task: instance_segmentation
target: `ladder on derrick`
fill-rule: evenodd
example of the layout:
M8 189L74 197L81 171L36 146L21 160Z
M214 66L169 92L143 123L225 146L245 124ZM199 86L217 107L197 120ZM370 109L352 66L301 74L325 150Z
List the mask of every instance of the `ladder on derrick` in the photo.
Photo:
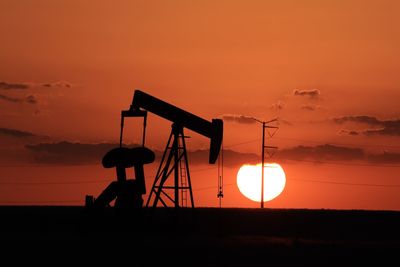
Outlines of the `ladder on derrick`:
M188 189L187 184L188 180L187 179L187 173L185 165L186 165L184 161L183 163L182 160L180 161L179 162L180 177L181 189L181 207L187 207L188 205L187 193ZM178 148L179 150L179 157L182 157L183 150L184 148L181 140L179 140ZM183 136L183 138L188 138L187 136Z

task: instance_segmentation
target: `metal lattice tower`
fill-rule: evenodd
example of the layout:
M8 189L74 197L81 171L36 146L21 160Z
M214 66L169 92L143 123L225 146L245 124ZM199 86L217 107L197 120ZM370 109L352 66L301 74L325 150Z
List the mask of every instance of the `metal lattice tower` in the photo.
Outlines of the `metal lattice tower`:
M193 209L194 207L194 203L190 177L189 167L184 133L183 132L183 127L173 123L171 133L165 150L163 155L149 196L146 204L147 208L152 200L153 202L152 207L157 207L158 202L159 200L164 207L168 207L171 202L175 208L187 205L187 192L189 192L190 198L190 204ZM173 172L173 178L172 185L166 184L168 179Z

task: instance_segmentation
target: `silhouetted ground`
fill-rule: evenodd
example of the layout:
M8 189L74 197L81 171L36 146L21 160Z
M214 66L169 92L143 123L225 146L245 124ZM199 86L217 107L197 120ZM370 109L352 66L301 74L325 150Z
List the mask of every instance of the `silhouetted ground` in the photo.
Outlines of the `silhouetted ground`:
M4 255L16 263L20 262L34 264L50 263L54 265L67 264L109 265L150 266L160 265L167 266L266 266L274 264L291 265L345 266L351 264L368 264L376 263L381 265L391 260L396 267L400 261L400 212L391 211L333 210L226 209L212 208L182 209L177 212L173 209L144 209L137 213L129 213L119 212L111 208L101 213L93 214L80 207L5 207L0 207L0 236Z

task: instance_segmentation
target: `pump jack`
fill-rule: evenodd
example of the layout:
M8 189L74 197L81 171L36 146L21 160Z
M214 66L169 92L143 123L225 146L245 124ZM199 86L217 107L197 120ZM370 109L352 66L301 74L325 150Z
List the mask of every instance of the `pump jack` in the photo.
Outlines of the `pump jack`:
M180 207L179 200L182 200L183 194L179 198L179 193L188 190L190 194L190 203L193 209L194 204L184 132L184 127L210 139L209 160L209 164L214 164L218 157L221 148L223 133L223 120L213 118L211 122L154 97L140 90L135 90L131 106L128 110L122 110L121 116L120 147L110 151L103 157L103 165L105 168L116 167L117 177L117 181L110 184L102 193L98 198L93 201L92 205L96 207L105 207L116 198L115 207L141 207L143 203L142 195L146 193L143 165L149 163L153 162L155 157L152 151L144 146L146 131L147 111L172 122L172 129L165 149L152 187L146 203L146 207L157 207L159 200L165 208L170 202L176 208ZM124 123L124 117L143 117L144 121L143 126L142 147L132 148L126 148L122 147L122 142ZM126 180L125 168L134 167L135 171L135 180ZM172 185L166 185L166 182L172 173L174 173L174 177ZM183 177L187 178L187 183L179 184L179 180ZM172 189L172 195L169 193ZM87 205L92 202L88 201Z

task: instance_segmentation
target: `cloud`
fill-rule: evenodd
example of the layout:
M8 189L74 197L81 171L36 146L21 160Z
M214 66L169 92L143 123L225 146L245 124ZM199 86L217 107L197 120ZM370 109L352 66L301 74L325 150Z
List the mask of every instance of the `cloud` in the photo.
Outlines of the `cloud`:
M95 144L83 143L76 143L64 141L56 143L44 143L25 145L25 148L29 151L34 162L44 164L74 165L87 164L101 164L102 157L110 150L120 145L116 143L99 143ZM362 161L375 164L389 164L400 163L400 153L390 153L386 152L379 154L368 154L363 149L325 144L316 146L297 146L277 151L273 158L275 160L311 160L322 163L325 161ZM240 152L227 149L224 152L224 166L229 167L237 167L246 164L255 164L261 162L261 156L257 154ZM188 152L189 165L208 164L209 150L196 150ZM158 165L164 151L154 150L156 157L156 163ZM133 147L137 145L129 145L129 147Z
M240 123L241 124L252 124L256 123L256 118L249 116L243 115L239 115L230 114L226 115L223 115L223 119L224 121Z
M33 157L33 161L37 163L50 164L73 165L85 164L92 163L101 163L102 158L106 152L114 148L119 146L119 144L109 143L91 144L75 143L64 141L63 142L53 143L45 143L33 144L25 145L25 148L31 152Z
M304 110L310 111L314 111L319 108L317 107L319 106L312 105L302 105L300 108Z
M280 101L279 101L275 103L270 106L271 109L278 110L282 110L286 105L284 102Z
M289 121L284 119L278 118L277 121L278 125L286 125L291 126L295 125L293 123Z
M59 82L47 83L42 83L41 86L44 87L49 87L47 88L56 87L60 87L71 88L72 86L72 84L68 82L64 81L57 81Z
M12 151L22 150L21 154L24 152L25 156L20 158L27 158L27 154L24 146L28 143L34 143L47 141L50 139L48 136L40 135L27 131L17 129L2 127L0 130L0 149L6 149ZM10 156L8 153L2 155L0 162Z
M44 164L76 165L83 164L101 164L102 157L110 150L120 145L116 143L100 143L96 144L64 142L52 143L42 143L25 145L25 148L31 153L34 162ZM248 163L255 163L259 161L259 156L255 154L237 152L230 150L224 150L224 164L228 167L239 166ZM208 164L209 150L197 150L193 151L188 151L188 156L189 164ZM164 151L154 150L156 157L156 161L159 161ZM131 148L136 145L130 145Z
M37 104L38 102L37 97L33 95L29 95L25 98L25 102L29 103L30 104Z
M24 100L25 99L10 97L6 95L0 94L0 99L5 101L17 103L22 103Z
M392 164L396 163L400 163L400 153L393 153L385 152L381 154L377 154L369 155L368 158L369 161L375 163L392 163Z
M19 138L30 137L34 137L39 136L30 132L24 131L23 131L15 129L7 128L0 128L0 135L6 136L10 136Z
M12 83L1 81L0 82L0 90L24 90L29 89L33 87L41 87L52 88L59 87L70 88L74 86L69 82L61 80L62 81L52 82L47 82L37 83L33 82L27 83Z
M49 88L54 87L60 87L71 88L72 84L68 82L64 81L56 81L58 82L46 83L16 83L0 82L0 89L5 90L25 90L33 88L41 87L45 87ZM14 103L21 103L36 104L38 103L38 99L36 95L31 94L24 97L18 97L2 94L0 94L0 100L6 101Z
M386 152L378 154L370 154L365 152L362 148L358 148L324 144L325 145L311 146L297 146L277 151L272 158L266 161L293 160L310 160L322 163L332 161L338 161L342 162L347 161L360 161L375 164L396 164L400 163L400 153L392 153ZM254 153L246 153L230 150L224 150L224 166L229 167L238 167L244 164L255 164L261 162L261 156ZM189 164L203 164L208 162L208 150L188 151Z
M285 160L312 160L318 162L324 163L324 161L361 161L373 164L400 164L400 153L385 152L378 154L373 154L365 152L363 149L359 148L348 147L332 145L328 144L313 146L298 146L281 150L276 153L274 157L278 159Z
M5 90L24 90L29 88L30 86L28 84L22 83L16 83L0 82L0 89Z
M298 96L303 96L317 99L321 94L320 90L316 89L304 90L300 90L296 89L293 91L293 95Z
M370 116L346 116L338 118L334 118L333 121L338 124L343 124L349 122L364 124L375 128L365 129L360 131L350 130L342 130L341 133L346 133L346 131L350 134L355 135L359 135L361 134L369 136L375 135L398 136L400 136L400 119L390 120L379 120L378 118Z
M361 115L363 116L345 116L337 118L335 118L332 120L336 123L341 124L348 122L364 123L370 125L374 126L377 125L382 125L382 121L381 121L374 117Z
M357 148L352 148L332 145L328 144L316 146L313 147L309 146L302 146L302 145L286 149L280 150L276 155L276 157L283 159L298 160L311 159L319 161L320 160L362 160L366 157L363 149Z
M400 136L400 120L395 126L391 127L386 127L379 129L370 129L362 131L363 134L368 135L383 135L396 136Z
M361 134L357 131L344 129L341 129L339 132L339 134L351 135L356 136Z
M6 101L16 103L20 103L37 104L38 102L37 97L33 95L29 95L23 98L11 97L6 95L0 94L0 99Z
M238 152L231 150L224 150L224 156L223 154L224 160L224 166L228 167L232 167L239 166L243 164L254 164L259 162L261 157L253 153L246 153ZM195 151L189 151L188 154L189 163L198 164L208 164L209 150L197 150Z

